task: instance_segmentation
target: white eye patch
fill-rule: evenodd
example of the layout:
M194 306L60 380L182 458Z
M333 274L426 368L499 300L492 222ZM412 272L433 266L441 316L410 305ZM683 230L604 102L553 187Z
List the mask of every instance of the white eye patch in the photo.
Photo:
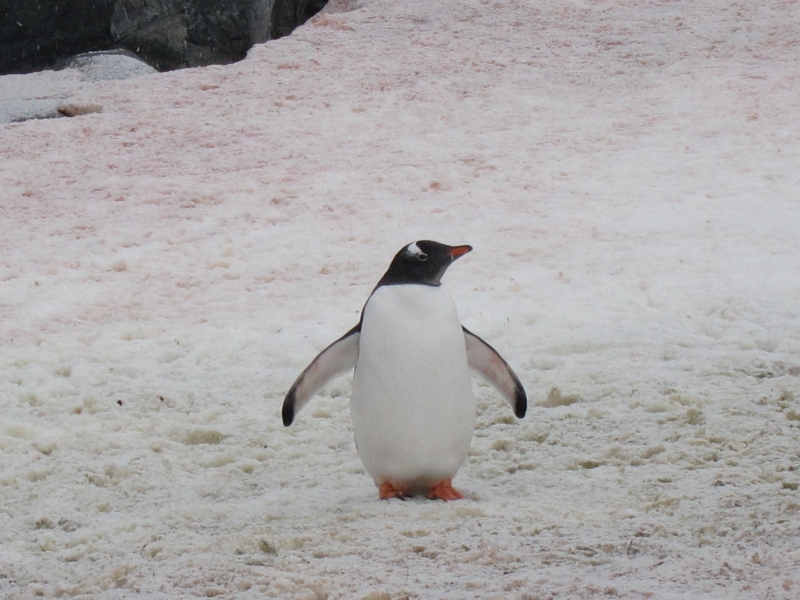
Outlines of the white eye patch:
M421 260L427 259L427 255L418 247L416 243L412 243L407 246L406 251L409 255L419 258Z

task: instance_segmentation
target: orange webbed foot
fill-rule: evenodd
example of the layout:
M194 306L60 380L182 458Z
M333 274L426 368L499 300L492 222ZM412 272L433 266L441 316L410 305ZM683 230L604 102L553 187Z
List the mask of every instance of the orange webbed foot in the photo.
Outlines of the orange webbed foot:
M394 487L390 482L384 482L379 485L379 500L386 500L394 498L398 498L404 501L408 496L407 490Z
M451 479L447 479L440 482L428 491L427 496L430 499L438 499L448 501L463 499L465 497L461 493L452 486Z

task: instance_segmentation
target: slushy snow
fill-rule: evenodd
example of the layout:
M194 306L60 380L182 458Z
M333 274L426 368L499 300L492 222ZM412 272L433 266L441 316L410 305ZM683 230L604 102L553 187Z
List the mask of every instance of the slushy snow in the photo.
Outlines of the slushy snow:
M333 0L326 10L288 37L254 47L243 62L107 82L78 81L67 72L51 74L55 86L68 84L72 101L103 105L98 115L0 125L0 595L6 598L261 598L452 599L639 598L792 599L800 597L800 31L798 2L525 0ZM335 380L284 429L280 402L296 376L320 350L357 323L362 304L398 249L419 238L475 247L444 276L465 325L497 348L521 377L532 405L519 422L499 394L476 378L479 417L470 458L453 482L468 498L450 503L415 500L381 502L355 451L348 407L351 377Z

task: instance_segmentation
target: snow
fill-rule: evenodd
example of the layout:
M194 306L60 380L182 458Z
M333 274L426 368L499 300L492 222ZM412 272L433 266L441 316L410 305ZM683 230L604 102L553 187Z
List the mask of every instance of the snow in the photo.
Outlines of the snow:
M34 86L68 89L72 102L103 105L99 114L0 125L0 591L4 597L179 598L647 598L794 599L800 594L800 230L800 13L795 2L569 0L513 1L338 0L291 36L255 47L241 63L105 82L79 81L66 72L27 76ZM397 250L418 238L475 247L444 276L465 325L497 348L518 373L532 401L527 417L518 422L498 393L476 379L479 418L470 458L455 481L466 501L380 501L355 452L348 409L349 377L336 380L284 429L279 412L284 393L316 353L356 324L361 305Z
M133 57L121 52L110 51L84 54L73 57L66 62L65 68L59 71L46 71L23 75L15 75L0 77L0 123L22 122L31 119L43 119L101 112L102 106L93 103L76 105L69 102L70 96L82 87L83 82L92 82L123 79L156 73L155 69ZM74 106L83 106L83 110L69 110Z

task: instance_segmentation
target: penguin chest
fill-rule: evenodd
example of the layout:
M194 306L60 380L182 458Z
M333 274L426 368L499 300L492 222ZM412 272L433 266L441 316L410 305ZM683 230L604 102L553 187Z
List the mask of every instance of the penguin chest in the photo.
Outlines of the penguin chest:
M467 361L464 336L454 303L445 288L419 285L391 285L378 288L365 306L359 342L359 353L354 376L351 409L358 452L368 472L376 482L391 481L421 486L453 476L466 459L475 424L475 404Z

